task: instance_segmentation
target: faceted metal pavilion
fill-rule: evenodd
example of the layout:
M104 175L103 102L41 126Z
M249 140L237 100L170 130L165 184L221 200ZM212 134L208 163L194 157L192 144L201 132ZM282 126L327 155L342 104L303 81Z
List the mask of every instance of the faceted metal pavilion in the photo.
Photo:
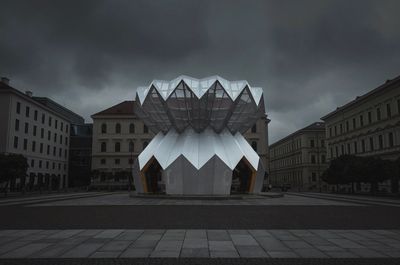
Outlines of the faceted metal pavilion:
M225 195L230 194L234 182L240 183L239 192L256 192L261 191L265 171L259 157L242 135L259 119L265 115L263 92L262 88L252 87L245 81L229 81L218 76L197 79L186 76L180 76L171 81L154 80L149 86L137 88L134 113L154 132L158 133L145 149L139 156L134 167L134 180L137 191L141 193L152 192L165 192L169 194L180 194Z

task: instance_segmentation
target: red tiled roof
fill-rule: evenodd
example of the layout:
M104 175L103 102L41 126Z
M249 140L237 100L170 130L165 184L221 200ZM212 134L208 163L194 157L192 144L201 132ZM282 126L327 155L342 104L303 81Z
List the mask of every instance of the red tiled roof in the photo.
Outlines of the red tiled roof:
M133 115L134 113L134 109L133 111L134 105L134 101L124 101L120 103L113 106L109 108L94 114L91 116L106 115Z

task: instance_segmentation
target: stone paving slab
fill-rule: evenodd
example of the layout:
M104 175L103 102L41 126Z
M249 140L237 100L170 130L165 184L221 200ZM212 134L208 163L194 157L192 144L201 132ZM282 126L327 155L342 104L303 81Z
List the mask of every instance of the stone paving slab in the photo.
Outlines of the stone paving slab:
M129 230L119 229L97 230L67 230L58 231L36 230L0 230L0 239L6 238L6 240L0 240L0 259L17 258L113 258L121 257L126 258L176 258L180 257L227 258L345 258L400 258L400 230L208 230L204 229L192 230Z

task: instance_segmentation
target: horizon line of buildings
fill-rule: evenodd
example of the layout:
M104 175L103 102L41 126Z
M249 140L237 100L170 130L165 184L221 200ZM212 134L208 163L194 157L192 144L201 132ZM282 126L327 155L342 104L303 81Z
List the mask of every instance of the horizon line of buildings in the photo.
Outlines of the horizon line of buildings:
M154 135L134 113L132 100L124 101L92 115L93 123L86 123L81 116L46 97L37 97L28 91L24 93L10 86L8 78L2 78L0 84L0 119L2 123L0 127L0 153L20 153L27 157L29 166L27 178L12 184L14 188L25 186L32 188L39 186L54 189L78 186L91 185L100 188L125 188L131 184L130 174L134 160L152 139ZM328 184L321 182L321 175L327 167L330 160L344 154L351 154L363 156L374 155L387 159L395 159L400 156L400 76L399 76L325 115L318 121L292 133L270 145L268 141L268 125L270 121L266 115L243 135L259 155L269 174L269 179L264 185L285 186L302 190L329 190Z

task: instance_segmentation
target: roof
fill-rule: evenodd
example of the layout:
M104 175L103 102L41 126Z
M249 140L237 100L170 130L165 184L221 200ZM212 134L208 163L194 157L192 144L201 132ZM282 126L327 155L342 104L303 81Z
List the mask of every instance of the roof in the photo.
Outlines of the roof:
M75 124L84 124L84 118L70 110L49 98L45 97L33 97L31 98L38 102L57 112L62 114L67 117L70 123Z
M361 103L368 99L370 97L382 92L383 91L388 88L392 88L396 85L400 84L400 75L395 78L390 80L388 80L383 84L363 95L362 96L358 96L353 100L331 112L321 118L323 120L325 120L344 110L348 109L353 106Z
M39 106L47 111L48 111L66 120L66 121L70 121L69 117L63 112L58 111L40 102L34 98L32 97L5 83L0 81L0 91L7 91L13 93L38 106ZM51 100L53 102L68 111L73 112L63 107L57 103ZM80 117L80 116L74 113L76 115Z
M170 81L158 80L153 80L148 87L139 87L136 92L135 111L137 116L142 119L148 128L154 132L162 131L165 133L172 127L180 133L184 131L187 127L191 127L197 132L202 132L205 128L210 127L217 132L221 132L224 128L228 128L232 133L240 132L244 133L249 128L260 118L265 116L265 109L263 95L263 89L259 87L251 87L248 82L244 80L234 81L229 81L219 76L214 76L198 79L182 75Z
M323 122L315 122L303 128L296 131L281 139L270 145L270 147L274 147L274 146L279 144L296 135L298 135L306 132L315 131L325 131L325 123Z
M92 115L91 117L93 117L103 115L134 115L134 101L124 101L122 102L117 104L111 107L99 112Z
M165 101L171 95L179 84L183 82L187 85L197 98L201 98L210 88L216 81L218 81L232 100L235 100L246 86L248 87L253 97L256 104L258 105L262 96L263 92L262 88L258 87L251 87L246 80L230 81L223 78L217 75L208 77L202 79L198 79L188 76L182 75L170 81L160 80L153 80L149 86L139 87L137 93L140 103L142 103L146 97L151 87L154 86L163 98Z

